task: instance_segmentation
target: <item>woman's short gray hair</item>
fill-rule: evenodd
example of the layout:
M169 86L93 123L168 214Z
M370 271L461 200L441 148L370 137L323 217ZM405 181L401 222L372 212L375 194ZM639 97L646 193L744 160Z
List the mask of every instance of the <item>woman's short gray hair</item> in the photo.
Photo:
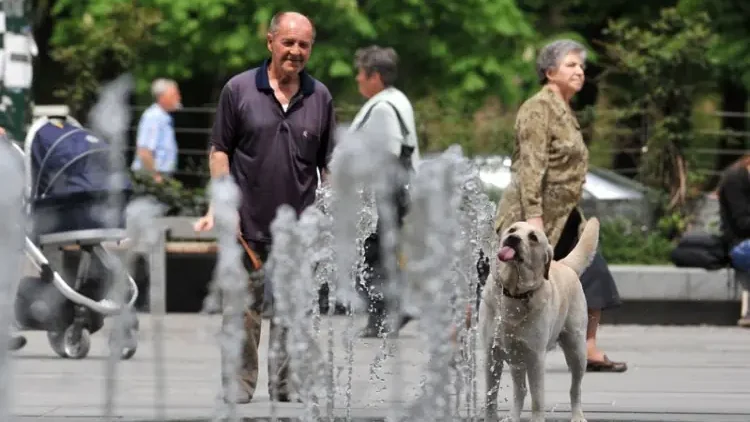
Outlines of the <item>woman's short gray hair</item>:
M391 86L395 83L398 73L398 56L393 48L385 48L375 45L357 50L355 54L354 64L356 69L362 69L368 77L375 72L379 73L382 81L386 87Z
M551 42L542 48L538 56L536 66L537 73L539 80L542 85L547 82L547 71L557 68L561 63L565 56L572 52L577 53L581 56L581 58L585 63L587 48L580 43L569 39L563 39Z

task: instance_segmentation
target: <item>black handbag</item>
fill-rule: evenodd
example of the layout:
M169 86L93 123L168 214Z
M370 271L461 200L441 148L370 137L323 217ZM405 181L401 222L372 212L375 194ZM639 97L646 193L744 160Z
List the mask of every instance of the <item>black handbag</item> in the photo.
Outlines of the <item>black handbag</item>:
M677 245L671 252L670 257L675 266L687 268L700 268L708 270L715 270L727 267L730 262L726 244L721 236L701 231L689 232L682 236Z

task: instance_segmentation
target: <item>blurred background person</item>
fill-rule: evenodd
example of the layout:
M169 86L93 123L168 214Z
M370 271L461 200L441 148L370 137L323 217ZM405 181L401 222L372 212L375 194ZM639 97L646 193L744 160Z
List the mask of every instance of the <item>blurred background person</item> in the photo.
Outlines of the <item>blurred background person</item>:
M137 130L136 153L131 167L133 171L147 173L156 183L161 183L165 177L169 177L176 171L178 159L178 147L175 134L173 119L170 113L181 108L181 95L177 84L174 80L159 78L152 83L151 92L155 102L142 113Z
M746 155L724 171L719 184L718 191L720 220L722 237L725 243L727 251L733 251L735 247L750 239L750 155ZM735 277L744 290L750 290L750 274L745 267L742 262L737 262L738 255L730 254L733 260L732 265L736 268ZM744 313L740 317L738 325L745 327L750 327L750 316L747 309L743 309ZM748 261L744 259L739 261Z

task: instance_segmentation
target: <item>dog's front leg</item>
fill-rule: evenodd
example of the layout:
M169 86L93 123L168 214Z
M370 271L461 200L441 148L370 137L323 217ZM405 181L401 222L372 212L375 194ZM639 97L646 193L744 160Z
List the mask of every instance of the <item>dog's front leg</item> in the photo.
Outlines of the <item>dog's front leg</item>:
M527 365L531 402L532 413L531 422L545 422L545 408L544 397L545 391L544 387L545 365L545 353L540 353L530 356Z
M498 418L498 395L500 387L500 382L503 366L503 359L502 348L498 339L494 339L487 348L485 367L486 369L486 386L487 392L486 396L485 417L485 421L496 421Z
M521 422L521 413L523 409L524 402L527 391L526 374L526 368L521 365L511 365L511 373L513 384L513 406L511 410L510 418L512 422Z

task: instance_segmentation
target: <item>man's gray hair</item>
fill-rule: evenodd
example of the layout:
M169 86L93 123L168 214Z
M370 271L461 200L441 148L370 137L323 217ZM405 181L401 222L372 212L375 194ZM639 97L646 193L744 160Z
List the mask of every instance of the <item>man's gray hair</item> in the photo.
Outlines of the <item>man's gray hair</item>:
M587 50L581 43L567 39L562 39L551 42L542 48L537 59L536 68L539 81L542 85L547 84L547 78L546 73L550 70L556 69L561 63L565 56L572 52L577 53L581 56L581 58L585 63Z
M375 45L363 48L356 51L354 62L355 68L363 70L368 77L376 72L380 74L381 80L386 87L392 86L396 81L398 74L398 56L396 52L393 48L385 48Z
M316 36L316 31L315 26L311 19L307 16L296 12L284 11L275 14L272 18L269 25L268 30L269 33L274 35L277 33L282 20L286 16L292 14L298 15L307 19L310 24L312 28L312 38L314 43Z
M179 85L173 79L160 78L153 81L151 87L151 91L152 97L157 101L169 88L173 87L177 87Z

